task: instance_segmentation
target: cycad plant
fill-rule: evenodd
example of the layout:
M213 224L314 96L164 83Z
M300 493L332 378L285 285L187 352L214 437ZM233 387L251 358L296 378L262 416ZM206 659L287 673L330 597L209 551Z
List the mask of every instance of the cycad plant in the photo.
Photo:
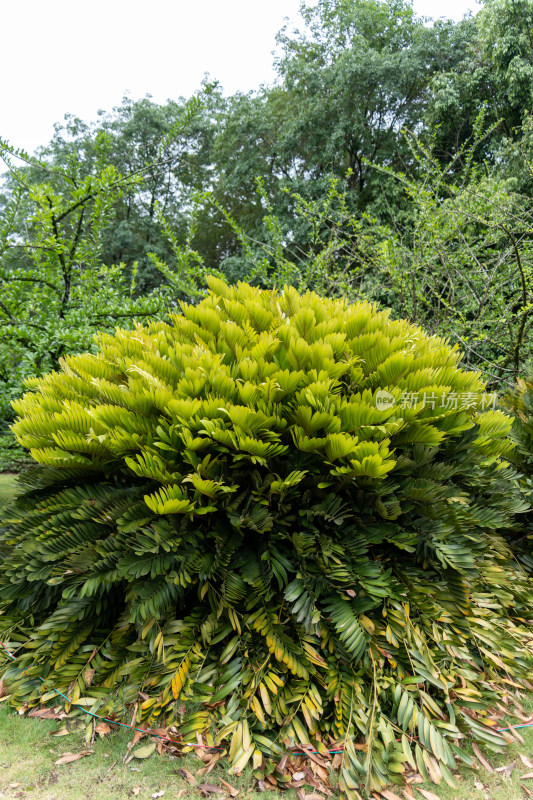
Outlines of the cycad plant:
M3 674L12 705L23 710L56 698L55 687L93 712L153 725L174 721L185 739L201 730L209 743L228 741L230 762L238 773L250 760L259 771L291 745L343 750L339 785L352 798L361 783L378 790L411 769L451 784L455 758L469 760L460 743L468 735L496 749L506 742L485 717L500 695L526 677L533 665L531 581L512 555L514 515L526 509L508 461L510 417L492 407L479 374L460 369L458 350L364 301L354 305L287 288L272 292L210 279L210 292L198 306L186 306L172 321L98 337L99 353L65 358L62 370L31 382L31 390L17 405L16 437L39 464L23 477L25 489L0 537L0 623L4 641L17 650L17 661L3 665Z

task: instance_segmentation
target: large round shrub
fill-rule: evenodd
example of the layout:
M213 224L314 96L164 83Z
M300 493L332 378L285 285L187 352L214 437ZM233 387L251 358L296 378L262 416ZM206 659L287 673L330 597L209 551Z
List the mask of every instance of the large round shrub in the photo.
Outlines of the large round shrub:
M377 789L412 767L434 779L451 781L455 756L469 759L458 744L466 733L495 748L505 742L484 719L499 695L532 670L531 583L511 554L514 513L523 509L508 462L510 418L490 406L480 374L460 369L458 350L365 302L354 305L294 291L266 292L242 284L236 289L212 278L209 295L197 306L185 306L172 322L99 337L99 353L66 358L62 371L34 381L30 392L17 404L16 436L39 463L24 479L27 488L0 539L0 621L5 641L17 647L18 661L4 666L4 678L14 706L25 709L52 698L54 686L101 713L132 717L150 724L175 720L185 738L201 730L230 742L230 757L237 772L253 757L255 768L290 742L345 746L340 783L349 795L362 780Z

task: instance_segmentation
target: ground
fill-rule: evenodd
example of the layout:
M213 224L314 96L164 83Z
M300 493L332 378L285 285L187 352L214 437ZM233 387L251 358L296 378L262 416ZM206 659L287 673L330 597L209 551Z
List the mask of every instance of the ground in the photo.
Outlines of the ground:
M241 777L229 776L223 760L207 775L196 775L206 765L194 755L173 758L155 753L145 759L134 759L124 764L132 736L127 731L110 733L87 745L84 739L84 727L78 722L79 729L67 735L65 721L22 718L5 706L0 706L0 798L23 798L30 800L123 800L136 796L140 798L164 797L169 800L179 797L188 800L222 792L227 799L230 795L221 782L225 781L239 791L239 800L280 800L274 792L256 792L257 783L248 769ZM498 755L485 754L494 768L515 765L510 777L504 777L505 773L490 773L480 766L475 770L463 770L457 790L425 784L419 786L427 795L414 791L417 800L467 800L521 800L528 796L520 786L530 786L533 793L533 777L519 780L520 776L533 772L533 766L527 767L528 758L533 760L533 728L524 732L524 744L510 747L506 753ZM91 749L91 754L70 763L56 765L56 761L67 752L79 753ZM312 800L319 800L320 795L314 794L311 786L304 786L299 796L312 795ZM299 800L293 789L282 793L283 800ZM406 800L400 789L395 788L393 796ZM143 742L134 749L145 746Z
M0 513L2 509L9 501L14 494L15 490L15 480L16 476L8 473L0 473Z

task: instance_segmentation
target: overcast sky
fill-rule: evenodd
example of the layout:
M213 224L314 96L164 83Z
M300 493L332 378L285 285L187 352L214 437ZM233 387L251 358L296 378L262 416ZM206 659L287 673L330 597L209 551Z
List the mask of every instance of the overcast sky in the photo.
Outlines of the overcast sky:
M135 100L149 93L161 104L169 98L188 97L197 89L205 73L219 80L226 92L247 91L274 80L272 60L276 32L282 27L285 17L297 20L299 0L153 0L93 0L85 3L66 0L3 0L0 22L0 137L31 152L39 145L47 143L53 134L53 125L69 112L88 121L96 119L98 109L108 110L119 104L126 90ZM414 9L424 16L461 18L469 9L475 12L479 7L474 0L414 0Z

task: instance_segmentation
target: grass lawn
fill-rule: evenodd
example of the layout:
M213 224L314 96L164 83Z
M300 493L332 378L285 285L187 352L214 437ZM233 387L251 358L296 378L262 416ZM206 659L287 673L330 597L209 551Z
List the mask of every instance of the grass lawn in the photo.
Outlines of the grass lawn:
M0 473L0 513L14 495L16 486L15 481L16 475L7 473Z
M4 705L0 705L0 798L24 798L36 800L125 800L132 797L147 798L182 798L186 800L210 795L230 798L230 793L221 782L221 778L239 791L239 799L279 800L280 795L271 791L259 792L250 770L237 777L228 775L228 766L223 759L206 775L197 774L206 764L193 755L174 758L154 753L144 760L136 759L124 763L132 736L126 731L113 732L87 746L84 737L84 724L67 721L68 726L77 724L78 729L66 735L66 721L44 720L19 717ZM523 745L512 745L504 754L496 755L484 752L493 768L515 765L509 778L502 772L491 773L479 765L473 770L462 770L458 789L424 784L414 785L407 795L400 788L392 787L390 797L444 800L522 800L529 796L522 787L529 787L533 793L533 779L520 780L520 776L533 772L519 757L519 753L533 760L533 729L523 729ZM284 800L304 800L305 795L312 795L312 800L320 800L311 786L304 786L299 792L289 789L283 792ZM86 749L92 750L91 754L71 763L56 765L56 761L67 752L78 753ZM144 747L146 739L134 748ZM202 783L211 785L203 791ZM418 793L418 785L426 794Z

